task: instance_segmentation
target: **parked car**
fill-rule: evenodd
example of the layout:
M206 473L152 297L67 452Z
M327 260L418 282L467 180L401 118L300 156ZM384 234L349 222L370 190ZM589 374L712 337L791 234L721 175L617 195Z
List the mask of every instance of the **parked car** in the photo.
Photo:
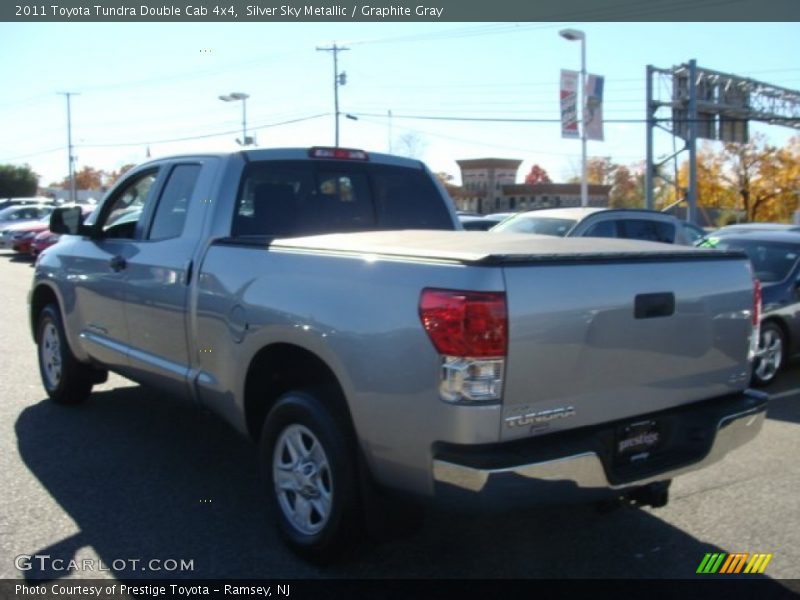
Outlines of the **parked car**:
M761 282L762 312L758 349L753 371L754 384L763 385L771 383L779 374L791 356L800 353L800 231L793 231L786 228L732 234L718 238L711 236L705 245L725 250L738 250L746 252L751 261L755 277Z
M680 220L687 243L691 245L697 245L702 240L709 235L709 232L697 225L685 220Z
M709 238L717 238L756 232L800 232L800 226L791 224L754 222L756 223L742 223L725 226L710 232L705 235L702 240L697 241L695 245L709 245L704 243Z
M299 554L315 559L335 558L366 522L396 518L383 501L390 490L429 498L457 494L521 494L532 501L557 502L600 494L654 507L667 504L670 478L711 464L757 435L764 421L768 396L748 389L758 322L755 288L747 260L742 254L614 239L592 241L459 231L453 205L435 176L419 161L341 148L243 150L235 153L162 158L136 167L122 176L87 223L75 207L55 210L50 229L67 235L37 261L30 296L30 321L44 390L56 404L78 404L112 371L213 409L256 443L272 517L281 537ZM54 410L67 428L71 419Z
M50 221L49 216L37 221L24 222L6 229L6 233L11 229L10 242L11 248L18 253L29 254L31 250L31 244L35 236L40 233L49 229Z
M18 197L14 198L8 198L0 200L0 210L4 210L9 207L27 205L47 205L54 206L55 202L52 198L46 197Z
M655 211L632 209L616 209L577 207L566 208L542 209L520 213L506 219L490 230L496 233L527 233L566 237L597 237L634 239L684 245L690 245L681 221L669 214Z
M20 223L26 221L34 221L50 215L54 206L46 205L13 205L0 210L0 231L8 226Z
M505 218L501 213L496 215L475 216L459 215L459 220L462 226L465 230L480 231L486 231L495 226Z

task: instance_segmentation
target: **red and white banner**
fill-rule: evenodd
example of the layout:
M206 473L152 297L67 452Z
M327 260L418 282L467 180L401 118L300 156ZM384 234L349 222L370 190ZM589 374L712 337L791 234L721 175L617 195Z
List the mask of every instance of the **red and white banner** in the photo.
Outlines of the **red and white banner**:
M585 115L586 138L590 140L603 141L603 97L604 77L590 74L586 78L586 106L584 107Z
M568 70L561 70L560 93L561 125L562 138L579 138L578 113L577 109L578 103L578 88L579 72Z

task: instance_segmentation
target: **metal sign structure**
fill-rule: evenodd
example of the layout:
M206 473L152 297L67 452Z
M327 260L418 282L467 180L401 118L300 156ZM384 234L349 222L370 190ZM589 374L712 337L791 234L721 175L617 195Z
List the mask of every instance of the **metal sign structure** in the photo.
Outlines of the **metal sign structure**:
M666 70L648 64L646 71L647 132L646 137L647 152L645 178L646 207L654 209L654 185L657 177L672 185L677 185L658 169L684 151L689 153L689 181L684 197L688 205L688 221L697 222L697 140L701 138L731 143L746 143L749 138L749 122L756 121L800 129L800 92L751 79L698 67L695 60ZM657 127L673 136L673 146L677 148L677 138L684 142L684 146L656 163L654 157L654 132Z

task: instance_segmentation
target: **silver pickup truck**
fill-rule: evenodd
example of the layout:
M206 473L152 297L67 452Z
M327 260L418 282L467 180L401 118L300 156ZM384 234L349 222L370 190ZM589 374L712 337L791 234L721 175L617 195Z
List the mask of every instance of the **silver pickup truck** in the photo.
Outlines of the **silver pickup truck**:
M157 389L206 404L257 443L277 529L293 550L312 559L328 559L360 529L364 515L386 489L432 497L462 489L472 494L530 486L530 501L553 500L555 490L621 495L643 504L664 505L671 477L710 464L757 435L765 416L766 396L747 389L759 315L758 291L744 255L644 242L459 231L453 207L438 182L420 162L357 151L317 148L301 150L253 150L224 155L184 156L148 162L125 175L85 223L77 209L56 209L50 227L65 236L37 259L29 313L44 386L52 401L71 405L83 401L110 370Z

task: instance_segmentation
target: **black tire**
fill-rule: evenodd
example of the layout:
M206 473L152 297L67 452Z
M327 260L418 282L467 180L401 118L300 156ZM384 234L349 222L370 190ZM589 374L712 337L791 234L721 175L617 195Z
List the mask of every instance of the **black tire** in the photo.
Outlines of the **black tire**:
M93 384L102 372L78 361L73 354L68 344L60 312L56 306L51 304L45 307L39 315L37 330L37 350L40 373L44 387L50 399L56 403L66 405L78 404L86 400L90 394Z
M787 349L785 336L781 327L771 320L761 323L759 339L758 354L754 362L752 380L753 385L761 387L771 384L777 377L785 365Z
M260 440L260 462L278 532L286 544L296 553L305 559L321 565L344 555L361 532L359 517L360 505L354 437L346 418L332 412L325 403L331 399L328 393L320 391L289 391L279 399L266 418Z

